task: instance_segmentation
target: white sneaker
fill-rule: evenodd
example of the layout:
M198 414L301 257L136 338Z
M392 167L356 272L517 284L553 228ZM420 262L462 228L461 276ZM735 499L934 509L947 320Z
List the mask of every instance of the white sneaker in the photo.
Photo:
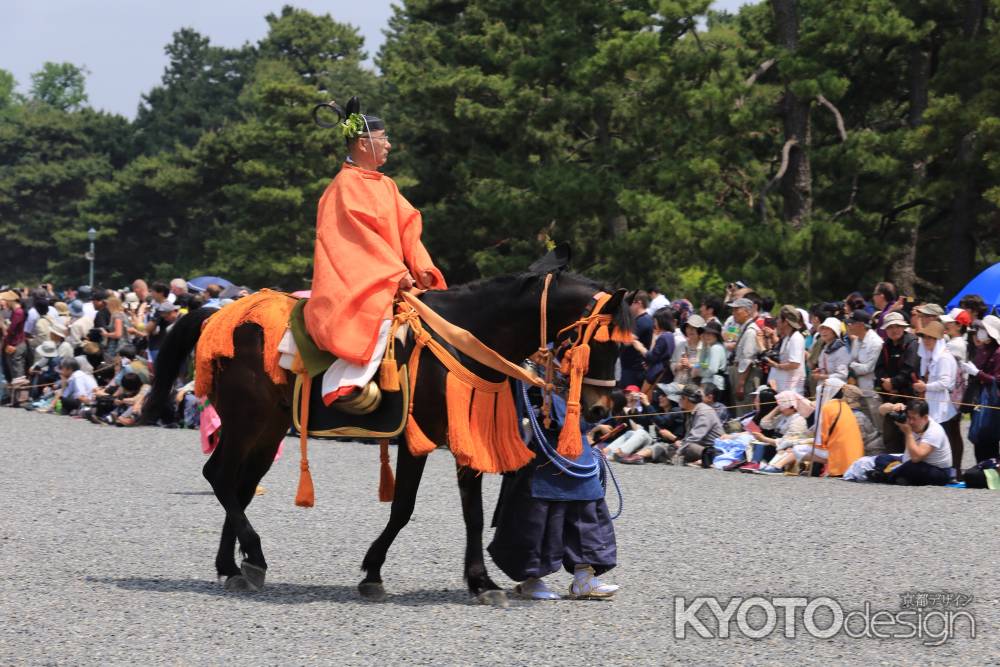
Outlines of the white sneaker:
M538 600L557 600L561 599L560 595L549 588L543 579L539 578L530 578L515 586L514 592L517 596L525 599Z
M592 567L590 565L576 569L574 579L570 587L569 596L572 599L606 599L612 597L620 588L616 585L603 583L596 575Z

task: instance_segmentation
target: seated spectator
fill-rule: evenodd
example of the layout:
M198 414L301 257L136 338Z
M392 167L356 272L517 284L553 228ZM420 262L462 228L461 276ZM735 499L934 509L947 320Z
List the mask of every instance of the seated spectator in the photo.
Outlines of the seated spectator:
M56 344L49 340L35 348L35 361L29 369L28 374L31 384L30 396L31 400L37 400L41 397L43 390L57 383L60 377L59 369L60 361Z
M844 399L850 407L855 417L861 434L864 452L864 456L874 456L886 453L881 431L874 426L875 422L868 416L864 393L856 385L845 385L842 390ZM879 423L883 422L877 408L875 413Z
M876 366L875 377L878 390L882 395L883 404L888 403L894 404L898 402L898 397L893 395L910 395L913 390L912 385L913 379L919 371L920 361L917 353L918 341L914 335L906 331L907 323L904 317L898 312L891 312L885 316L882 327L886 334L883 349ZM888 421L883 421L882 433L885 446L889 453L899 453L903 451L904 444L901 431Z
M726 405L718 401L719 390L714 383L708 382L701 387L704 403L716 411L721 423L724 424L730 419L729 411Z
M667 435L666 442L653 444L638 451L635 456L622 461L628 463L637 463L649 460L656 462L664 461L670 458L674 450L683 457L684 462L689 463L700 461L706 448L711 447L715 440L723 435L724 431L715 410L704 403L701 391L695 386L687 384L682 391L680 397L680 407L686 414L685 434L682 439L671 433Z
M51 341L56 345L58 359L64 359L71 358L75 355L72 345L66 340L69 330L66 325L59 323L55 323L50 327L49 336Z
M650 406L649 397L640 391L638 386L630 385L624 389L626 404L622 412L629 425L629 430L608 444L603 450L604 456L617 460L622 456L626 456L647 445L653 440L653 436L648 432L647 427L652 423L651 418L644 418L644 414L655 412Z
M90 402L98 385L92 374L88 373L81 369L80 357L64 360L60 363L60 373L62 380L61 386L57 393L57 399L61 404L61 414L71 414Z
M756 441L776 447L777 453L770 462L755 472L766 474L782 474L785 468L802 455L791 449L797 446L804 447L801 453L808 453L812 448L813 439L809 431L807 417L813 413L813 406L808 400L795 392L787 391L776 395L777 406L760 422L761 427L776 432L776 436L770 437L762 433L756 436Z
M818 333L824 343L823 349L819 356L816 371L812 374L817 383L821 383L831 378L836 378L846 382L849 374L849 367L851 356L850 347L843 335L843 324L840 320L833 317L827 317L818 328Z
M901 463L890 470L887 475L887 482L899 485L937 485L942 486L950 482L952 478L951 472L953 463L950 447L944 429L930 417L928 403L921 399L914 399L908 403L884 404L881 409L884 413L905 411L906 418L904 422L892 421L904 437L905 449L902 455L896 457Z
M913 308L911 321L913 332L918 335L929 322L939 322L944 313L943 309L940 305L932 303L924 303Z
M864 455L864 443L860 428L851 407L844 398L844 390L847 385L843 381L831 379L824 382L824 392L818 425L815 433L816 451L811 460L826 461L826 476L841 477L852 463ZM824 456L821 450L827 450ZM804 459L797 457L800 462Z

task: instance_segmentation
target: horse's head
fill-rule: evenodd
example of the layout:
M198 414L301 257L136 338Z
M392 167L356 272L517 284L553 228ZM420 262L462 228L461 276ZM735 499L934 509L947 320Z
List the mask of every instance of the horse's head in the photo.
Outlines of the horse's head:
M554 334L553 341L557 357L561 359L562 372L570 379L574 355L582 365L582 386L580 392L581 415L589 422L600 421L610 414L612 406L611 393L615 385L615 368L621 344L630 341L633 319L625 299L625 290L606 290L596 283L584 277L563 272L569 260L568 246L560 246L530 267L534 274L553 277L546 280L548 294L542 298L548 302L548 325Z

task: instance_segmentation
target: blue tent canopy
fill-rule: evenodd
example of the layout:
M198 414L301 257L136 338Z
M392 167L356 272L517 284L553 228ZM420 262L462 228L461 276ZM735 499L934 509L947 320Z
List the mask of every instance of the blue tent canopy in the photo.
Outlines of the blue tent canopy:
M233 286L233 283L223 278L216 276L200 276L187 281L188 287L191 290L198 292L204 291L207 286L211 284L216 284L224 289Z
M962 297L971 294L977 294L981 296L991 313L1000 305L1000 263L996 263L982 272L961 289L955 297L948 302L947 309L957 308Z

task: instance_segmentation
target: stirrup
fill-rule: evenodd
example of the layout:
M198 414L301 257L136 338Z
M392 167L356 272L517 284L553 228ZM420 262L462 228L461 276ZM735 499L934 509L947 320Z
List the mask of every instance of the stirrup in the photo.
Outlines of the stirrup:
M608 584L604 583L596 576L592 567L588 566L587 567L576 571L573 582L570 584L569 595L570 599L607 599L612 597L619 589L619 585ZM580 576L581 573L585 573L585 577Z
M369 381L361 391L348 396L343 397L333 402L331 406L345 413L356 415L364 415L375 411L380 405L382 398L382 394L378 384L374 381Z
M514 592L519 598L534 600L558 600L562 597L557 593L549 588L544 580L540 578L530 578L515 586Z

